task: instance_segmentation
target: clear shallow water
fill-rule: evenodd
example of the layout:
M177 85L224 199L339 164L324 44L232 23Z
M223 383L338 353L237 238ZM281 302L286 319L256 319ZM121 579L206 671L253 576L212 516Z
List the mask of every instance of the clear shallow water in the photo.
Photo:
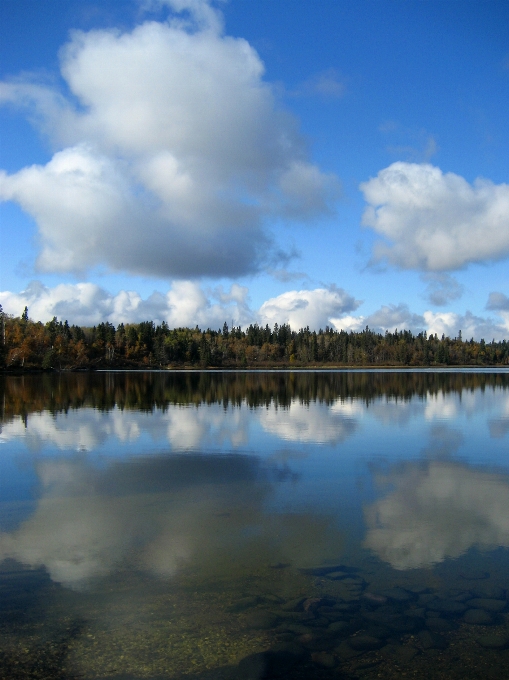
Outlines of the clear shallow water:
M0 378L0 678L345 678L362 677L509 678L509 373L424 372L110 373Z

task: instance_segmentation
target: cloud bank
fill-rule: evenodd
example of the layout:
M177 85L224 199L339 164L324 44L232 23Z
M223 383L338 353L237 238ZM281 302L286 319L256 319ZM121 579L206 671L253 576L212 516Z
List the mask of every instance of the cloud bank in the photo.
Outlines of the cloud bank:
M114 295L93 283L63 284L50 288L35 280L22 293L0 292L0 303L6 313L19 316L26 305L31 319L47 322L55 316L62 320L67 319L71 324L90 326L106 321L117 325L121 323L136 323L153 319L157 324L166 321L171 328L184 327L220 328L227 319L229 324L233 318L236 325L244 325L252 320L252 313L247 303L248 289L233 283L228 292L219 287L206 294L198 283L189 281L175 281L170 289L165 293L157 291L144 300L137 292L123 290Z
M334 287L288 291L266 301L256 310L250 306L248 289L235 283L226 291L220 286L207 289L194 281L174 281L167 292L155 291L144 300L138 292L122 290L114 295L94 283L62 284L50 288L34 280L24 291L17 293L6 291L0 292L0 303L6 313L19 316L27 305L31 319L47 322L55 316L72 324L92 326L106 320L114 325L152 320L158 323L165 321L172 328L180 327L221 328L225 321L244 328L255 322L263 326L287 323L295 330L309 326L312 331L328 326L336 330L359 331L367 327L376 332L410 330L416 334L423 331L440 336L457 337L460 330L464 339L504 340L509 334L509 310L506 296L501 293L491 293L487 308L495 312L499 318L477 316L468 311L464 315L449 311L437 312L428 310L421 314L413 313L406 304L384 305L370 315L356 315L352 314L362 303L344 289Z
M306 144L292 115L279 108L271 86L263 80L264 66L255 50L245 40L224 35L221 16L206 2L165 2L178 12L186 9L185 19L172 17L167 22L146 21L130 31L109 30L75 31L60 53L61 74L70 95L25 76L0 83L0 101L25 109L30 119L51 139L56 152L46 165L32 165L12 174L0 172L0 199L18 203L36 221L42 246L36 264L42 272L83 272L102 263L112 270L165 277L238 276L277 262L278 256L266 223L270 217L306 220L329 212L338 194L338 180L309 162Z
M470 185L464 178L453 173L443 173L439 168L427 163L420 164L397 162L379 172L377 176L359 185L369 206L364 211L362 224L373 229L385 239L374 246L374 261L384 260L397 267L436 272L459 269L473 262L487 262L501 259L509 255L509 184L497 185L488 180L479 178Z

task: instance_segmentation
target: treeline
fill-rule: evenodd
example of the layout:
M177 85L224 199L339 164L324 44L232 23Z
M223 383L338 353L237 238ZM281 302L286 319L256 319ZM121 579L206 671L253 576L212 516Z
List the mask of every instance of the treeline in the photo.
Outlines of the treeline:
M244 330L239 327L229 328L226 322L220 330L182 328L170 329L166 323L156 324L151 321L134 324L120 324L116 327L108 321L93 327L80 327L55 318L46 324L30 320L26 307L20 318L3 314L0 307L2 326L0 336L0 367L5 370L123 368L167 368L190 367L234 368L259 367L405 366L489 366L509 364L509 342L463 340L460 330L456 338L420 333L416 335L406 330L378 334L367 327L361 332L337 331L327 327L316 332L306 328L295 331L287 324L261 327L254 323Z
M227 371L97 372L46 372L30 376L0 375L0 423L19 416L26 421L31 413L46 411L55 414L83 408L91 408L106 413L114 409L152 412L156 410L165 411L172 406L181 405L194 406L220 404L225 409L232 407L265 408L273 405L279 408L287 408L295 401L305 404L316 402L332 405L339 400L346 402L361 400L367 405L382 399L408 402L413 399L423 400L440 395L455 394L459 396L479 390L509 391L509 374L490 372L421 372L361 371L296 372L288 371Z

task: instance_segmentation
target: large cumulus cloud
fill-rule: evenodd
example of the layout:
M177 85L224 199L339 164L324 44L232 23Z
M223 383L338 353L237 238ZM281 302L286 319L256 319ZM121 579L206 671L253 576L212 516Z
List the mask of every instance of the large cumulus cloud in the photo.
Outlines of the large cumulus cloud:
M374 258L378 261L383 260L402 268L436 272L459 269L470 263L493 261L506 257L509 253L509 184L497 185L486 179L476 179L472 185L462 177L450 172L445 174L439 168L426 163L421 164L397 162L379 172L377 176L359 185L368 204L363 216L363 224L374 229L385 240L375 245Z
M279 108L271 87L263 79L264 66L256 52L245 40L224 35L220 15L206 2L166 2L178 11L187 10L188 20L146 21L130 31L100 30L74 33L60 52L61 71L69 96L27 77L0 83L0 101L23 107L55 145L55 154L47 164L26 167L10 175L0 173L0 198L17 202L37 223L42 248L37 263L41 270L58 272L81 271L100 264L134 273L180 277L235 276L255 271L276 258L266 221L271 216L307 219L328 211L338 191L337 180L311 164L295 118Z

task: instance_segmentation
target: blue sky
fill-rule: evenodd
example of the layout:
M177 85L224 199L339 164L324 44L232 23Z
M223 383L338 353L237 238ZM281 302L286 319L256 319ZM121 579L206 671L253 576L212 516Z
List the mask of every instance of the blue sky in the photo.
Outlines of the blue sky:
M187 325L217 328L226 320L236 324L288 322L294 327L395 328L498 339L509 336L509 187L508 183L509 7L506 2L318 1L273 0L213 2L198 0L51 0L5 0L0 6L0 127L0 201L1 238L0 301L6 312L18 315L28 304L30 317L46 321L54 315L78 324L165 319L172 326Z

